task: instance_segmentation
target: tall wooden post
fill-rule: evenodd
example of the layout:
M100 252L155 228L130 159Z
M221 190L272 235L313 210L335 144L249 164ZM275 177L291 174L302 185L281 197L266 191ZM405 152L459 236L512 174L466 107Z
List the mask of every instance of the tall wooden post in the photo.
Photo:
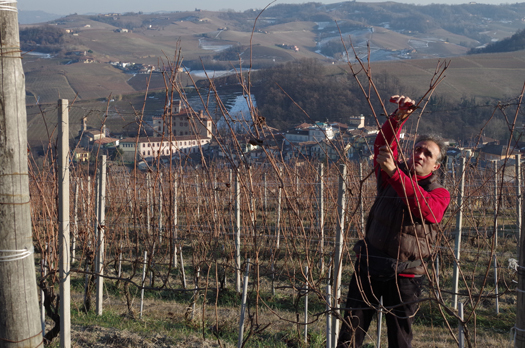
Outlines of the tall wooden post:
M342 263L342 257L344 226L344 220L346 209L345 202L346 204L346 164L340 164L339 169L340 174L338 192L338 210L336 232L336 239L334 248L333 287L333 304L332 308L338 308L339 306L341 294L341 281L343 264ZM334 317L332 321L332 332L333 338L332 347L336 347L340 328L339 327L339 320ZM336 309L336 313L340 313L340 310Z
M71 262L75 262L76 252L76 239L78 235L78 207L79 185L79 178L76 178L75 182L74 203L74 214L73 231L71 245Z
M282 193L282 184L284 184L284 180L282 180L283 174L283 169L281 166L279 169L278 195L277 210L276 232L276 247L278 251L280 247L280 226L281 215Z
M324 212L324 167L321 162L318 167L317 177L318 187L317 193L318 209L318 225L320 237L319 247L320 249L320 259L321 263L320 267L321 269L321 273L324 273Z
M162 179L162 174L161 172L159 176L158 191L158 197L159 195L158 202L158 215L159 213L158 220L159 240L159 244L163 243L162 242L163 234L163 225L162 204L163 200Z
M213 212L214 210L213 218L213 222L215 226L215 231L220 231L220 222L218 218L219 214L218 213L218 192L217 177L217 173L214 174L213 181L212 189L213 191ZM218 232L216 236L218 237Z
M461 173L461 178L457 200L458 210L456 218L455 243L454 255L456 262L454 267L453 280L453 305L454 309L457 309L458 297L459 269L459 263L461 251L461 240L462 226L463 204L463 200L465 180L465 158L461 158L461 165L460 169Z
M151 216L150 212L151 210L150 206L154 205L150 203L150 193L151 189L150 184L150 175L151 174L147 173L146 178L146 217L147 231L148 239L150 235L151 237L151 226L150 219L151 221Z
M326 288L326 312L327 310L326 319L326 348L332 348L333 337L332 330L332 314L330 313L331 307L331 286L329 281Z
M517 212L516 227L517 225L516 231L518 246L518 254L519 252L519 248L520 238L522 219L522 209L521 182L522 184L521 175L521 156L519 153L516 157L515 171L516 175L516 195L517 199L516 204L516 214Z
M25 82L21 59L16 1L3 3L0 9L0 106L0 177L0 337L0 347L36 347L42 344L42 339L35 267L34 262L30 211L27 151L27 134Z
M177 243L178 235L177 231L178 225L178 178L176 175L175 178L173 182L173 217L172 215L173 221L173 264L176 269L177 267Z
M105 230L105 208L106 186L106 155L101 156L99 175L99 193L97 209L98 209L97 234L97 239L96 262L95 264L97 276L97 302L96 300L97 315L102 315L103 309L103 282L104 278L102 276L104 273L104 248L105 238L104 234Z
M525 225L521 219L520 233L518 243L518 259L519 257L518 274L517 299L516 322L514 329L515 331L515 348L525 348L525 234L523 230ZM517 180L518 184L521 185L521 172ZM525 215L522 210L520 212L522 219Z
M235 241L236 255L235 259L236 277L236 290L239 294L241 291L241 249L240 251L241 245L241 221L240 206L241 202L240 185L240 174L237 169L235 180Z
M497 161L493 161L494 183L494 237L493 235L495 248L497 248L498 244L498 216L499 212L498 199L499 201L498 194L498 163Z
M264 213L263 216L266 216L267 212L267 207L268 209L267 202L267 174L265 173L263 173L263 209Z
M70 329L71 325L70 308L70 265L71 261L70 248L70 227L69 212L70 208L69 195L69 125L68 100L62 99L58 101L59 121L59 156L58 160L59 168L59 246L60 251L59 278L60 304L60 347L63 348L71 347L71 334Z
M514 328L515 332L515 348L525 348L525 234L523 230L525 225L522 220L521 229L522 227L519 243L519 256L518 275L517 298L516 323ZM525 216L522 212L522 217Z
M364 216L365 218L364 203L364 196L363 192L360 192L361 199L360 200L360 225L362 233L364 234L365 230L365 221ZM363 164L361 161L359 164L359 180L363 182L364 177L363 172ZM362 186L363 188L364 186L364 182Z
M195 198L196 202L196 209L197 221L200 221L200 199L199 194L200 196L199 178L199 174L196 174L195 179L196 194Z

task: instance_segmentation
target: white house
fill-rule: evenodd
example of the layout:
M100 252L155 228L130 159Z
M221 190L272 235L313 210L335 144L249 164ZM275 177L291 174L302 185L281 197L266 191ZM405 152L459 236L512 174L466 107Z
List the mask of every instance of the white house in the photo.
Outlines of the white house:
M283 134L287 142L291 143L314 142L319 142L323 141L327 139L332 139L335 133L331 125L321 122L317 122L313 125L311 125L305 129L304 128L291 130Z
M136 159L147 159L157 157L178 155L181 156L199 152L201 147L207 147L211 140L211 139L190 135L192 136L184 136L172 137L170 146L170 141L169 137L150 137L128 138L121 140L119 144L119 148L122 152L123 159L126 161L133 161L136 155Z

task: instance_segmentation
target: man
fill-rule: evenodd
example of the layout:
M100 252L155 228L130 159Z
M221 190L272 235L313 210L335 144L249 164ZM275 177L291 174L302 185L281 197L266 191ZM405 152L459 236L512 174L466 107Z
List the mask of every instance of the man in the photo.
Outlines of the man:
M375 141L374 162L377 180L377 196L369 214L366 226L365 239L358 242L353 248L357 255L355 270L349 288L345 317L338 341L338 347L361 347L368 328L382 296L386 315L389 348L400 347L410 347L413 336L411 325L417 309L425 267L424 262L432 253L432 247L436 240L439 228L438 224L442 219L450 201L450 193L438 183L437 172L446 153L446 147L440 137L423 136L417 137L412 156L405 160L398 152L398 141L402 126L415 107L412 99L402 96L393 96L390 101L398 104L398 108L384 124Z

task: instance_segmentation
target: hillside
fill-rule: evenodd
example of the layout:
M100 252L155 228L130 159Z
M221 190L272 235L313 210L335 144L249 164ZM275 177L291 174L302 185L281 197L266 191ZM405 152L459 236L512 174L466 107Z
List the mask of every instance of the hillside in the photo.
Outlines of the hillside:
M200 57L213 56L215 52L234 46L255 43L275 51L274 56L284 49L274 46L280 44L298 46L298 52L293 52L293 58L317 58L329 61L344 59L344 49L341 43L341 35L349 44L350 36L355 47L366 47L366 42L370 41L372 50L377 53L373 60L442 57L447 57L464 54L468 49L484 45L510 36L524 26L525 4L497 5L470 4L466 5L438 5L416 6L391 2L378 3L343 2L326 5L315 3L296 5L279 4L269 7L266 11L224 12L197 11L154 14L133 13L90 16L73 15L49 22L66 31L80 41L78 45L92 50L95 57L102 61L110 59L128 60L135 59L140 63L155 64L157 59L180 47L184 53L186 62L199 61ZM262 56L251 57L257 65L268 66L273 62ZM114 30L124 28L130 32L118 33Z
M415 93L425 93L439 58L451 61L446 78L436 91L437 96L453 100L464 98L491 99L503 99L517 95L523 84L525 51L492 54L466 55L468 49L511 36L522 27L525 16L525 5L442 5L412 6L394 3L345 3L329 4L273 5L260 16L252 33L258 11L234 12L214 12L204 11L151 14L134 13L92 16L71 15L48 23L70 38L65 38L62 52L51 58L29 54L24 55L28 104L55 104L58 98L76 99L79 104L86 102L101 115L107 97L120 101L127 94L140 101L147 87L150 91L164 89L166 75L156 72L149 74L126 73L109 62L132 62L143 65L163 68L169 66L179 51L185 67L192 70L223 70L273 67L279 64L306 58L316 59L325 66L327 77L348 74L347 58L341 42L342 37L350 54L351 61L355 63L352 45L358 56L365 61L369 55L374 74L387 73ZM27 113L31 119L30 139L46 139L43 124L38 109ZM181 73L177 80L184 86L192 85L189 74ZM203 75L191 74L193 80L203 79ZM23 24L22 29L37 27ZM156 110L162 107L155 105L150 110Z
M468 53L472 54L481 53L486 53L507 52L516 51L525 49L525 30L517 30L517 32L509 38L506 38L502 40L488 44L486 47L471 49Z

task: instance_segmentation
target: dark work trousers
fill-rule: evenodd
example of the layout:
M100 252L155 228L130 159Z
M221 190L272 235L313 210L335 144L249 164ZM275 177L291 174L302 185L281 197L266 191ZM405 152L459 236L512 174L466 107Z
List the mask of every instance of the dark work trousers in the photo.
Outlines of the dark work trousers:
M356 348L361 347L372 318L376 314L381 295L383 299L383 306L387 308L386 317L388 336L388 348L410 348L413 335L411 326L413 321L413 317L419 305L417 299L421 293L422 277L409 278L400 276L386 281L370 278L370 282L365 266L355 272L351 280L345 308L354 308L346 311L338 340L337 348Z

